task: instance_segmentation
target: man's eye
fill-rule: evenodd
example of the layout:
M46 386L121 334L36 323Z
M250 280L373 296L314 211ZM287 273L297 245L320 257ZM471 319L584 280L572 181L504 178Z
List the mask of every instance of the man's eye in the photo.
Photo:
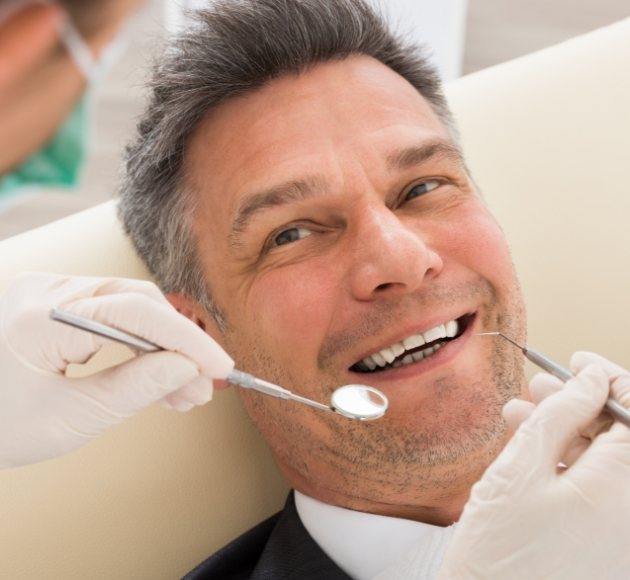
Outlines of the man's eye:
M415 198L425 194L431 191L440 186L441 182L437 180L428 180L418 184L411 188L407 195L405 199L407 200Z
M293 227L282 231L275 236L272 240L272 245L275 246L285 245L299 240L311 235L311 230L305 228Z

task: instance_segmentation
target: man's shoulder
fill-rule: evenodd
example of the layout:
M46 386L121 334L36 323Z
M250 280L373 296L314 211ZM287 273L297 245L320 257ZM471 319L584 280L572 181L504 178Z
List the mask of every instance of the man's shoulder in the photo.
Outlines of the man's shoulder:
M323 578L327 580L351 580L348 576L326 555L310 536L302 524L296 509L293 494L290 494L284 510L262 522L226 546L206 560L185 576L185 580L317 580Z

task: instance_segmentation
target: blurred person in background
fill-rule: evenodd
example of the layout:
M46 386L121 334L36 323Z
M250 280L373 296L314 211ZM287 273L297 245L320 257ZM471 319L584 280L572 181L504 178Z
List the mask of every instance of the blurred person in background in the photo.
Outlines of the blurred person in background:
M30 186L73 187L77 182L87 149L88 101L91 87L99 82L108 66L120 51L119 37L127 22L146 0L106 0L86 2L75 0L0 0L0 197Z

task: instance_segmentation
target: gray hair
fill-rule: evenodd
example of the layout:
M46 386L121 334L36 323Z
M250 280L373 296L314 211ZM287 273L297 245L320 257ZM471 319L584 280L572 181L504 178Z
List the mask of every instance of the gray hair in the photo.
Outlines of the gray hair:
M221 325L225 322L213 301L201 267L192 228L195 196L185 182L183 163L186 145L200 119L208 110L233 97L254 91L280 75L300 73L319 63L344 59L351 55L370 55L402 76L421 93L456 140L455 126L441 89L439 77L424 55L422 48L407 42L390 31L382 17L363 0L217 0L208 8L195 13L195 24L169 45L156 63L150 87L152 91L147 108L138 125L138 135L126 152L126 170L120 190L119 216L140 255L164 292L181 292L197 300Z

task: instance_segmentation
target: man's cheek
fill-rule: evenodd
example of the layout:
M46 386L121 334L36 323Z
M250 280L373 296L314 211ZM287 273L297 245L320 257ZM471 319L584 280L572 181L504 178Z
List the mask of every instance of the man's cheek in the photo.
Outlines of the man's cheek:
M290 351L299 357L302 350L312 350L311 355L316 360L318 346L324 337L330 318L330 309L335 300L330 294L330 286L325 283L325 277L317 276L311 272L307 275L300 271L291 273L285 272L269 273L252 288L252 308L261 324L263 333L268 336L269 343L274 350L282 349Z
M466 256L468 263L481 274L486 273L489 279L507 273L512 274L512 261L507 241L503 232L491 216L486 215L463 225L462 232L469 232L461 247Z

